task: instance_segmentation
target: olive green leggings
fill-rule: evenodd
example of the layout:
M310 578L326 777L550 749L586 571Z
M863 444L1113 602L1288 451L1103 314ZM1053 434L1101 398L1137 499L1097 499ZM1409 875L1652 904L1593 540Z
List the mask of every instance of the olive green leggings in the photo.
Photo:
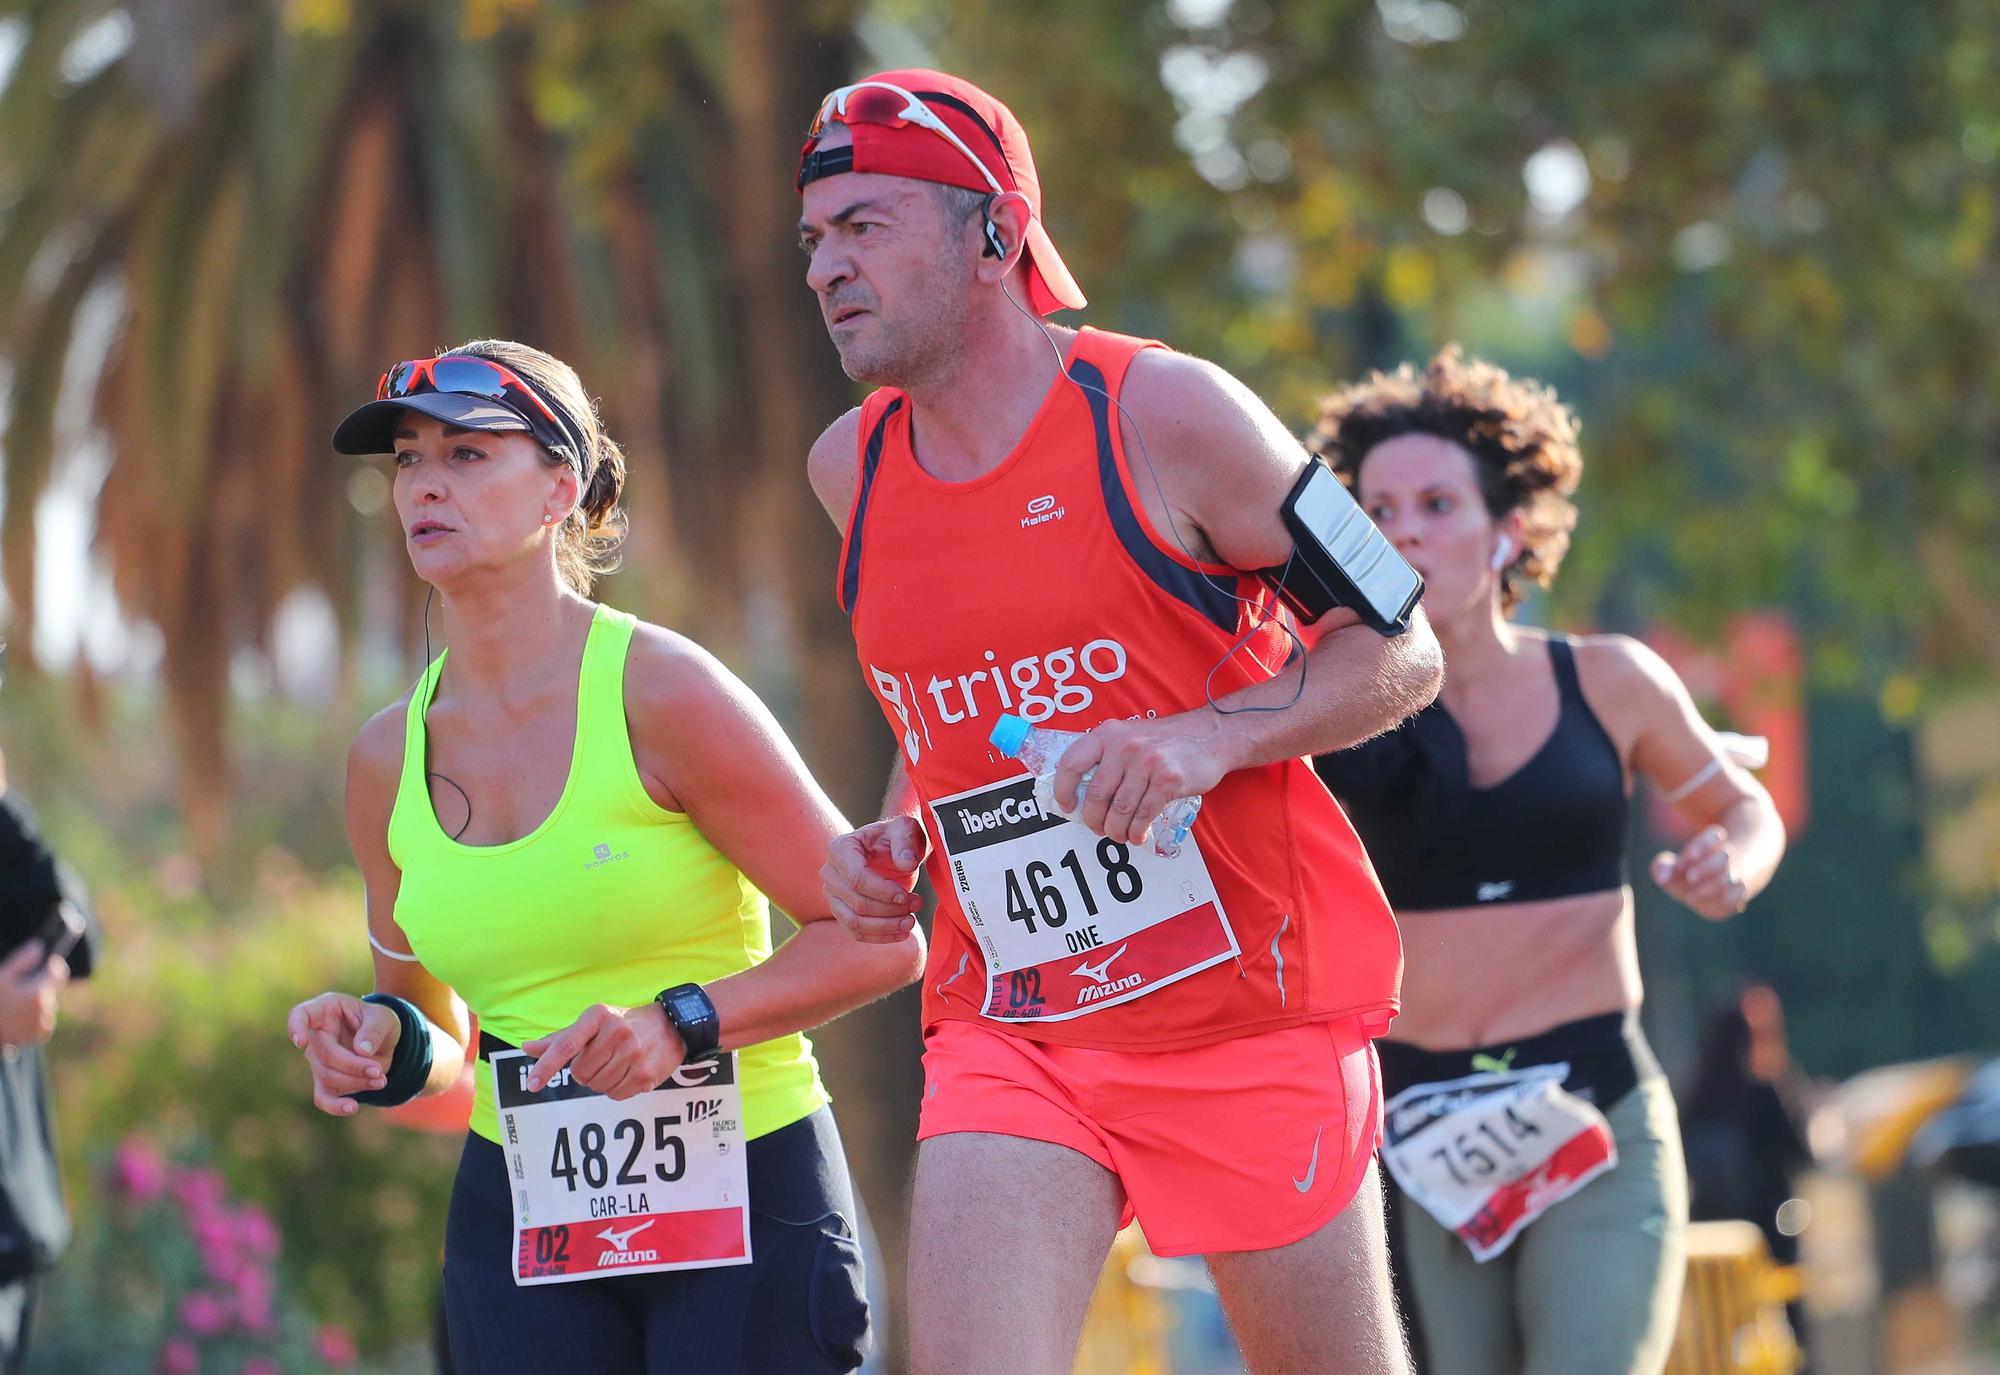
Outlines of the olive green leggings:
M1675 1108L1666 1080L1657 1076L1642 1082L1606 1113L1619 1154L1617 1165L1531 1223L1504 1253L1483 1264L1474 1261L1465 1244L1406 1197L1395 1200L1402 1254L1427 1356L1425 1375L1659 1375L1667 1358L1679 1312L1685 1267L1688 1192Z

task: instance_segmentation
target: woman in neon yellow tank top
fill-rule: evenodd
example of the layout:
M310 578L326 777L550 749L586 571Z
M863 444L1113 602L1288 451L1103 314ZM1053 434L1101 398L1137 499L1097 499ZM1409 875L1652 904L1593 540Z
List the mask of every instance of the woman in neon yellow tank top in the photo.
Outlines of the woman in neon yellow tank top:
M365 999L329 991L294 1008L288 1030L309 1061L316 1105L335 1116L448 1088L470 1053L467 1007L480 1019L475 1105L446 1228L444 1285L454 1362L460 1372L851 1370L861 1362L868 1325L845 1161L804 1029L912 981L923 966L921 933L889 945L853 942L829 916L817 871L830 839L848 829L759 700L694 643L587 599L594 576L610 567L622 526L623 463L573 370L523 344L487 341L395 367L334 435L340 452L396 454L395 506L416 572L442 596L448 645L408 695L364 725L348 757L347 828L365 883L377 989ZM774 954L765 893L801 926Z

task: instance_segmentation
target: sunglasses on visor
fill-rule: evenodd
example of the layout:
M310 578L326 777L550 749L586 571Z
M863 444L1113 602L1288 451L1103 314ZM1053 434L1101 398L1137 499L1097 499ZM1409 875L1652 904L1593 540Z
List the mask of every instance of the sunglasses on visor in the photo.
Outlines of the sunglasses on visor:
M578 464L583 462L583 449L568 424L536 391L511 370L491 360L469 355L449 355L398 362L379 377L376 399L393 400L429 391L475 396L498 402L519 413L530 425L533 433L547 447L568 449Z
M829 121L875 124L892 127L915 126L941 136L972 164L995 196L1007 193L989 167L920 96L896 84L876 81L865 81L838 88L826 95L808 128L807 138L819 138ZM830 160L844 158L851 169L852 149L837 149L824 156ZM816 151L808 157L809 164L823 156ZM984 122L969 110L967 114L984 128ZM811 179L802 169L800 185Z

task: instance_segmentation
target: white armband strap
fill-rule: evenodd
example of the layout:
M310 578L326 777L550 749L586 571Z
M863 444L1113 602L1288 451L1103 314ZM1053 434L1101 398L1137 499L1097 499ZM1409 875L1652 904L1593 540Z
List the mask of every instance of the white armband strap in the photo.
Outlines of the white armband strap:
M396 961L410 963L419 962L419 957L413 953L402 953L391 950L380 943L370 930L368 934L368 941L372 948L382 955Z
M1679 802L1691 794L1724 767L1725 759L1721 756L1717 756L1679 787L1663 796L1662 800L1671 805Z
M1663 796L1662 800L1671 805L1683 800L1730 763L1751 769L1764 768L1769 760L1769 742L1767 737L1742 735L1734 732L1717 732L1717 739L1723 752L1677 788Z

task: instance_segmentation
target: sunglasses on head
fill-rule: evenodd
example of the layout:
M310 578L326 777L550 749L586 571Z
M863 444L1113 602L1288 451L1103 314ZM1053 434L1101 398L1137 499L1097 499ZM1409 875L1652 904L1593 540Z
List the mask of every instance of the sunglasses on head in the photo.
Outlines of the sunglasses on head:
M576 463L583 463L583 451L567 422L534 389L510 369L494 361L476 356L456 354L399 362L383 373L378 381L377 400L392 400L429 391L476 396L502 403L521 415L530 424L533 434L547 447L568 449Z
M914 125L943 137L972 164L995 196L1007 193L987 164L946 123L920 96L898 85L877 81L863 81L831 91L824 99L807 130L808 138L819 138L829 121L874 124L895 127ZM984 121L968 109L967 114L984 129ZM851 150L834 150L846 154L851 163Z

